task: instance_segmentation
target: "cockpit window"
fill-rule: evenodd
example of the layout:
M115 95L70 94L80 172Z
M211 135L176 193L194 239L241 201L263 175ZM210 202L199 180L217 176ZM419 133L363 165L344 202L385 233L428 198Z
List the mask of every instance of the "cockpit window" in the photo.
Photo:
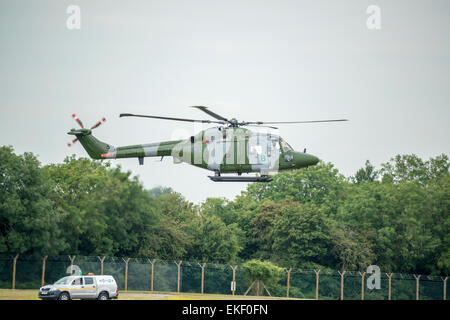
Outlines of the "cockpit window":
M283 152L285 152L292 151L293 149L288 143L281 138L280 139L280 145Z

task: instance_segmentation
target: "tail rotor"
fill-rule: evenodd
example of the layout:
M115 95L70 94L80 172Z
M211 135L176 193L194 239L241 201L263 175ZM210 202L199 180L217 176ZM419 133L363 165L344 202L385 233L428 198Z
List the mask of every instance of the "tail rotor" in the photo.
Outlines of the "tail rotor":
M104 116L102 119L93 125L90 129L92 130L98 128L102 123L106 122L106 118ZM76 121L81 128L84 129L84 126L82 122L76 115L77 114L72 114L72 118ZM68 147L70 147L79 140L76 138L71 141L72 142L67 143Z

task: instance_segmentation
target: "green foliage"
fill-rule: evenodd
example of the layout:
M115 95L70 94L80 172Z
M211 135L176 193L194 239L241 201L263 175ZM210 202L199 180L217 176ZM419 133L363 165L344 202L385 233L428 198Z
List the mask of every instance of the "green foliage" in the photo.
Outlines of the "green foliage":
M339 173L337 169L330 163L319 162L317 165L303 170L295 170L283 172L275 175L272 181L268 183L256 183L249 185L247 192L243 194L247 197L259 201L267 199L278 202L288 198L303 204L310 203L322 206L327 214L332 214L336 213L338 207L345 193L345 177Z
M219 217L206 215L200 217L194 221L191 226L191 234L195 235L193 246L189 254L194 259L204 262L216 262L220 263L235 262L238 251L239 252L240 248L236 234L235 227L232 225L227 226Z
M162 196L162 195L174 193L173 189L169 187L157 186L147 191L150 196L154 198L158 198Z
M250 260L249 269L266 270L256 260L270 261L285 267L313 269L364 270L369 264L376 264L385 272L396 272L447 275L450 270L450 189L449 158L444 154L425 161L414 155L397 155L377 170L369 161L350 178L343 177L332 164L322 162L308 169L281 172L269 183L253 183L236 199L211 198L198 205L194 205L170 188L161 187L145 190L138 178L107 162L71 157L65 159L63 163L42 166L33 154L16 155L11 147L0 147L0 253L51 255L63 254L144 257L171 260L196 260L204 262L231 263Z
M274 241L277 237L277 235L274 229L274 225L281 215L282 205L269 200L264 200L258 205L256 213L254 214L249 226L252 231L252 236L250 239L251 244L255 249L253 256L262 259L271 259L273 250L272 249Z
M0 147L0 252L24 253L29 252L40 254L53 254L59 252L58 247L62 249L67 248L67 242L59 227L59 225L66 215L56 204L49 199L51 192L51 186L40 168L40 164L36 157L30 153L25 153L21 156L15 155L11 147Z
M375 182L358 187L350 194L339 215L340 221L354 229L358 228L361 233L365 234L367 242L371 244L372 250L376 257L373 262L388 271L400 270L407 272L438 272L436 257L447 250L444 246L445 241L445 235L442 230L442 226L449 226L448 211L448 201L444 199L444 195L450 196L449 189L445 190L441 189L442 196L437 198L438 192L430 193L428 187L423 187L417 182L406 182L396 184ZM447 201L447 206L441 210L437 209Z
M275 285L279 280L284 272L283 268L278 267L269 261L261 261L253 259L244 263L242 266L242 269L244 273L244 276L248 283L252 283L256 281L255 291L254 291L256 295L261 295L263 289L262 284L263 284L267 287Z
M65 160L63 164L51 165L44 168L54 187L51 199L67 214L61 226L68 242L71 253L87 255L119 255L126 256L146 249L141 247L149 239L145 236L156 231L159 223L159 219L152 205L152 201L135 176L131 179L131 172L121 172L120 167L110 168L109 164L85 159L76 159L72 157Z
M369 239L366 233L353 226L335 221L332 222L331 236L331 245L332 244L330 252L336 260L336 262L327 266L341 270L364 270L375 261L376 257L373 251L374 244Z
M289 200L284 202L281 211L280 217L275 221L273 233L275 234L272 248L274 252L274 258L279 264L291 267L309 268L315 265L327 265L329 245L331 241L330 228L328 219L323 212L318 206L311 204L301 204Z
M424 161L417 156L413 154L411 155L398 155L391 159L388 163L382 164L381 172L383 181L386 182L416 181L420 183L426 183L433 180L438 179L443 176L448 175L450 164L448 156L444 154L438 156L427 161Z
M162 194L153 204L153 208L157 215L160 222L156 229L153 233L149 233L145 236L148 242L147 250L141 250L138 255L157 257L163 259L183 259L192 246L195 236L192 232L192 223L196 220L198 216L192 204L184 199L180 194L174 192Z
M201 204L200 210L203 216L204 215L216 216L219 218L227 225L235 223L238 217L234 211L229 209L230 203L227 199L223 198L209 198Z
M371 182L375 181L378 177L379 173L375 168L370 162L368 159L365 164L365 167L358 170L355 175L353 179L353 181L357 184L363 183L366 182Z

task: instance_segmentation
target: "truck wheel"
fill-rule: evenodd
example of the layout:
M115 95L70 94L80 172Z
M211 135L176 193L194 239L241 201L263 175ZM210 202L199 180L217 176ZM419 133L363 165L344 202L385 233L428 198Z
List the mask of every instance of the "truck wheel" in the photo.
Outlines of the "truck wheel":
M70 300L70 296L67 292L63 292L59 295L58 300Z
M109 298L109 296L107 292L101 292L98 297L98 300L108 300Z

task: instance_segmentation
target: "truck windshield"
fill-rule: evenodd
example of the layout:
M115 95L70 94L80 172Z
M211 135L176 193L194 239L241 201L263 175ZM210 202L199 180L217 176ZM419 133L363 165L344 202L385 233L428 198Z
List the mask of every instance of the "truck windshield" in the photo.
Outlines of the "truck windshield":
M72 278L70 277L65 277L63 278L62 278L55 282L55 284L68 284Z

